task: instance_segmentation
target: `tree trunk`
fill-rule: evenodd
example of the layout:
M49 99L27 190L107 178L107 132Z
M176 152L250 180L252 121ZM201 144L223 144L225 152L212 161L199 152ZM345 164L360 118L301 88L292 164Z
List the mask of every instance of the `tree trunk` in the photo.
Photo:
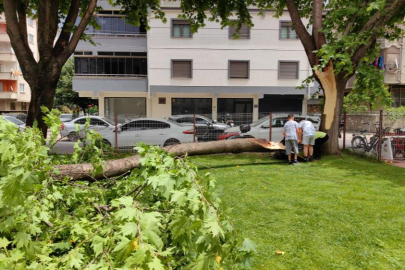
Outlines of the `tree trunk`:
M196 143L180 144L163 148L167 152L176 156L193 155L202 155L224 153L230 153L253 152L262 151L266 149L271 150L281 150L285 149L282 144L269 142L264 139L236 139L234 140L229 140L210 142ZM61 179L66 177L72 180L81 180L88 179L92 180L108 178L114 176L121 175L139 166L140 155L135 155L130 157L116 160L105 161L103 173L95 176L92 175L93 167L90 163L84 164L60 165L56 167L59 171L59 175L54 175L54 178Z
M29 83L31 90L31 99L28 111L26 126L33 126L34 122L37 121L39 130L40 129L43 133L45 139L47 135L47 126L43 120L44 113L43 115L41 108L43 106L51 110L53 106L55 92L59 78L60 71L58 66L54 65L53 64L52 69L43 66L38 73L40 73L34 78L30 77L27 81Z
M317 71L316 75L320 82L322 86L324 93L324 102L323 111L320 129L325 132L329 135L329 139L324 147L326 153L331 154L340 154L339 141L339 127L340 119L343 103L344 93L346 85L347 80L342 76L336 76L334 72L333 65L329 64L322 72Z

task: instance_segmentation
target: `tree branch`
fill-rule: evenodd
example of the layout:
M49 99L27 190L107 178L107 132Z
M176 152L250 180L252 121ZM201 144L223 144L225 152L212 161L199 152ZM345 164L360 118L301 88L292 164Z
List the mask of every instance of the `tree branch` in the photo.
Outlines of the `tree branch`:
M59 5L60 1L58 0L52 0L51 3L49 19L50 23L49 28L49 35L48 46L53 47L54 41L57 33L59 20L59 15L58 13L59 9Z
M95 10L97 4L97 0L89 0L89 4L87 9L80 22L73 34L69 42L62 52L59 56L57 61L64 64L74 51L80 39L91 19Z
M9 38L18 60L22 69L24 78L29 82L31 77L33 77L36 72L38 65L28 44L25 40L23 34L20 29L19 24L15 2L14 0L3 0L4 10L7 22L7 31ZM33 69L28 69L25 67L30 67Z
M53 54L54 56L58 56L65 48L69 41L71 36L71 31L75 23L78 16L80 5L80 0L72 0L71 3L67 16L63 25L62 30L53 50Z
M325 36L320 30L322 27L322 23L323 19L322 16L322 9L323 1L321 0L313 0L313 16L312 14L313 20L313 36L315 43L316 48L319 49L323 46L322 45L326 44L326 40Z
M24 4L21 0L17 0L16 2L16 6L18 17L18 21L19 27L25 43L28 45L28 41L27 24L26 19L27 21L26 13L26 9L25 2Z
M38 34L38 51L40 56L40 60L45 60L50 58L51 56L51 49L49 45L49 39L50 39L49 35L50 23L51 25L50 18L50 5L49 0L40 0L42 1L38 1Z
M286 0L287 7L293 24L294 28L302 43L306 52L310 65L313 66L316 64L316 54L312 51L316 50L316 46L313 37L309 34L302 21L300 17L299 12L294 0Z

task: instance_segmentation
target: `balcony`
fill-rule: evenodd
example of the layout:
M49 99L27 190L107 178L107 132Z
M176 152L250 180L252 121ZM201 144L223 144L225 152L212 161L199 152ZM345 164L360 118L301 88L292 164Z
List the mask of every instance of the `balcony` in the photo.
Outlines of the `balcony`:
M10 80L15 81L17 80L17 76L13 75L12 72L0 72L0 80Z
M398 40L391 41L381 38L376 41L381 45L379 46L384 49L386 48L390 48L388 47L394 46L398 48L400 48L401 44L400 46L400 41Z
M17 61L16 55L10 51L0 51L0 57L1 61L8 61L13 62Z
M107 74L76 74L73 78L73 89L78 92L83 91L93 91L95 96L97 92L148 92L147 84L148 85L147 75L136 75L114 74L113 75Z
M17 92L5 91L0 91L0 99L12 99L17 100L18 98L18 94Z

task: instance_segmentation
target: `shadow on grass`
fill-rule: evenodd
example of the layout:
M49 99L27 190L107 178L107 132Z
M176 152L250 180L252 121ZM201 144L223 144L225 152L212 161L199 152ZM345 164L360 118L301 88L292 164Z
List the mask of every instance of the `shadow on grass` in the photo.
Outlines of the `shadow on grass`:
M276 166L282 164L286 165L288 163L285 161L279 161L275 162L258 162L247 164L229 164L213 166L208 166L194 162L198 165L198 169L201 170L212 169L231 168L235 168L235 166L238 166L239 168L253 166L265 166L272 165Z

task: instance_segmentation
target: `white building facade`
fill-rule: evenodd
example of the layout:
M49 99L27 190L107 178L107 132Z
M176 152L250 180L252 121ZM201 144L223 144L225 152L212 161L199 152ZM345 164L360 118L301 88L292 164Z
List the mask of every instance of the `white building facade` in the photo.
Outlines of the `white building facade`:
M244 26L240 32L239 38L234 38L234 29L228 27L223 29L218 23L209 22L192 35L189 21L177 19L181 10L175 6L176 2L163 1L162 5L168 21L165 25L161 20L150 18L150 30L146 32L142 27L131 28L125 24L125 20L118 10L104 4L104 11L97 15L100 19L101 30L95 30L93 40L101 45L96 46L80 41L75 54L76 72L72 86L81 96L98 98L100 114L112 118L113 114L127 114L163 118L176 114L204 114L216 119L227 113L250 114L253 121L270 112L291 112L306 113L306 101L316 89L313 85L305 89L296 89L311 73L307 58L301 43L292 29L289 16L285 15L275 19L270 11L259 17L259 10L251 9L254 26L250 29Z
M27 112L31 96L31 91L27 82L23 79L22 72L15 54L11 46L10 40L6 30L7 26L4 14L0 14L0 19L0 113ZM36 21L29 18L27 21L28 43L36 60L38 56L37 45L36 47L37 34Z

